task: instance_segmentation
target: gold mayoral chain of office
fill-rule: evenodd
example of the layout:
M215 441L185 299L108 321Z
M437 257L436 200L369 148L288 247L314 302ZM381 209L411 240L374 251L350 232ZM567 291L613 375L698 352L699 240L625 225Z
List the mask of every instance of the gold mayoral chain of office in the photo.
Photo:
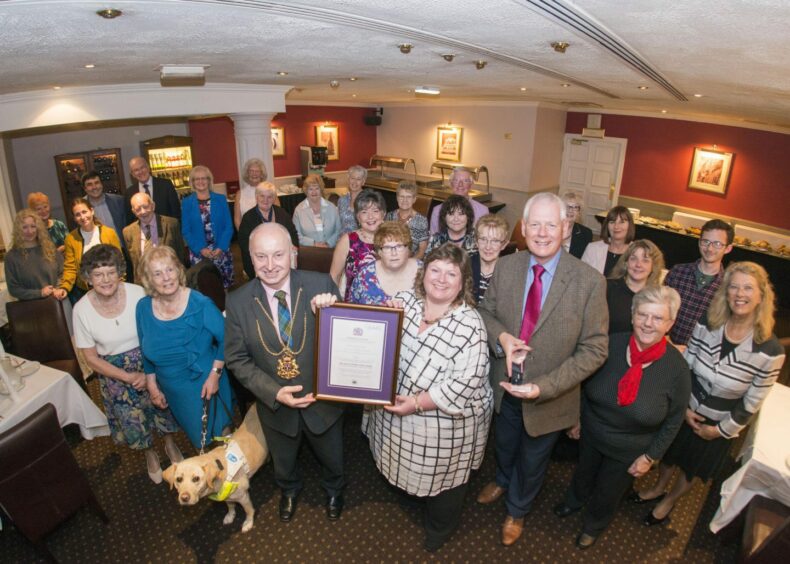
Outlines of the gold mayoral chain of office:
M300 373L298 364L295 357L300 354L304 347L306 339L306 313L304 313L303 332L301 343L297 351L292 350L279 333L278 326L271 315L267 312L260 300L256 296L255 300L261 310L266 318L272 325L282 348L279 352L272 351L266 344L263 337L259 321L256 318L256 323L259 339L265 351L271 355L277 358L277 375L282 378L288 380L296 378ZM296 318L297 311L299 306L301 293L301 287L297 293L292 320Z

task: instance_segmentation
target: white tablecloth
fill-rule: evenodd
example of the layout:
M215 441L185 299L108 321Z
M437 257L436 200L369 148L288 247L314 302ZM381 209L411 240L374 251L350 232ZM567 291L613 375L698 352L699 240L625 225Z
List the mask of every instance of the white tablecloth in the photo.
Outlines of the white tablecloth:
M61 427L73 423L79 424L81 435L88 440L100 436L108 436L110 432L107 419L72 377L67 373L42 365L38 371L24 379L25 387L18 392L22 403L14 404L8 396L0 395L0 432L7 430L20 422L47 403L51 403L55 406Z
M743 466L722 484L720 506L710 524L710 529L715 533L731 522L748 504L754 496L759 495L770 498L790 506L790 388L775 383L760 411L757 420L749 432L740 455Z

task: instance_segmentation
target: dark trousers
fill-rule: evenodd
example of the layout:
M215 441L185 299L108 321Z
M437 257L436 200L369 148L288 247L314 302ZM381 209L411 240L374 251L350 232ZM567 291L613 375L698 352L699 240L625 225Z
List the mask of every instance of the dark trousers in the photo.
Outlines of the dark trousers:
M297 465L298 454L303 437L307 440L321 466L321 485L329 496L336 496L342 493L345 483L343 468L343 446L342 441L343 417L339 418L331 427L321 434L313 434L300 416L300 427L295 436L291 437L265 425L262 426L272 457L274 467L275 481L285 495L297 495L303 487L303 481ZM282 405L281 409L288 409Z
M624 494L629 490L635 478L627 472L633 461L623 462L611 458L605 455L596 448L592 440L580 440L580 452L579 463L576 469L570 486L566 493L565 502L569 507L579 508L586 504L586 508L583 520L583 532L597 537L610 523Z
M468 482L461 485L426 498L425 515L426 545L439 546L445 542L459 526L463 502L468 486Z
M505 393L496 419L495 448L497 468L495 481L501 487L507 489L506 502L508 514L516 518L521 518L530 511L532 504L542 485L552 450L561 432L557 431L536 437L527 434L523 422L521 400Z

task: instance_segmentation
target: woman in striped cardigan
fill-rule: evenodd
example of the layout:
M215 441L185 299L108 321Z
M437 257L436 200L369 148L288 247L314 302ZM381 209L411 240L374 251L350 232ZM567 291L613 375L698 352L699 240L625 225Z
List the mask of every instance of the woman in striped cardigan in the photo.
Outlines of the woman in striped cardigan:
M738 436L758 411L776 379L785 359L784 350L774 334L774 293L765 270L755 262L736 262L726 269L722 283L713 298L707 314L696 326L684 356L692 372L692 393L684 424L660 465L658 481L652 488L632 495L632 500L638 503L660 501L644 520L647 525L665 523L677 500L691 489L693 477L709 480L718 471L729 450L730 440ZM681 471L672 489L664 494L676 467Z

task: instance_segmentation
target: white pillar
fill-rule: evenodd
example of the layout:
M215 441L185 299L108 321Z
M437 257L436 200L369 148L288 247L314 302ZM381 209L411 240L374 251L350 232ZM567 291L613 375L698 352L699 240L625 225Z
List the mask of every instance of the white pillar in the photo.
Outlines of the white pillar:
M277 113L258 113L254 114L229 114L234 123L238 167L240 172L243 165L249 158L258 158L262 159L267 169L269 181L274 181L274 173L271 138L271 120Z
M14 218L17 210L15 205L10 178L8 172L5 147L6 141L0 138L0 234L6 250L10 249L12 242L12 233Z

